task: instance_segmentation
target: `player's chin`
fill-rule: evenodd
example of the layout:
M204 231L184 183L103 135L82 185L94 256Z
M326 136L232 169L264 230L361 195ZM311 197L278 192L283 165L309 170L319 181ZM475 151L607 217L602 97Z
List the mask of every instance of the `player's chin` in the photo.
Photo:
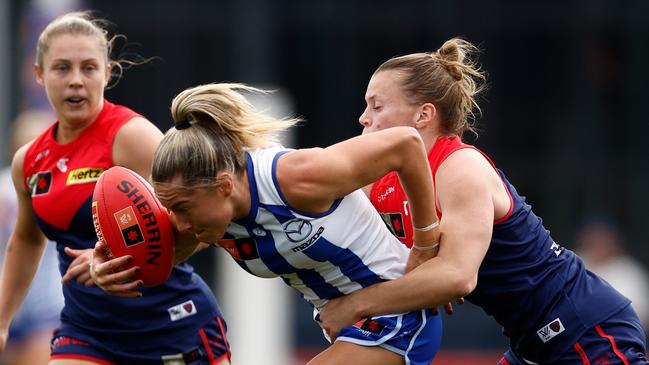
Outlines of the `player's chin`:
M216 234L213 232L211 232L204 230L195 234L196 239L200 241L200 242L211 243L217 242L223 235L224 234Z

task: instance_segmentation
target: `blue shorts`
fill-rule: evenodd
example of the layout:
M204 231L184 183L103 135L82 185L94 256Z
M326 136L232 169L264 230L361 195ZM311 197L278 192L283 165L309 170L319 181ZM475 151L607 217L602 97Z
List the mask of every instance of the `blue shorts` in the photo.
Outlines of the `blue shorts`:
M429 309L415 311L404 314L371 317L360 321L354 325L342 329L335 341L343 341L365 346L378 346L403 356L406 365L429 365L439 349L441 341L442 329L441 315L432 313Z
M173 343L146 351L129 350L122 346L110 346L111 338L96 333L92 334L73 326L64 324L55 331L51 346L51 359L72 359L92 361L104 365L132 364L145 365L168 365L172 364L201 365L211 365L225 358L230 358L229 346L226 335L226 326L224 320L217 316L199 329L195 335L177 339ZM151 341L153 336L149 337L143 334L137 341L142 342Z
M649 363L646 357L646 338L637 316L631 306L627 306L624 310L590 329L557 360L543 365L646 365ZM531 365L536 364L522 358L510 348L497 365Z

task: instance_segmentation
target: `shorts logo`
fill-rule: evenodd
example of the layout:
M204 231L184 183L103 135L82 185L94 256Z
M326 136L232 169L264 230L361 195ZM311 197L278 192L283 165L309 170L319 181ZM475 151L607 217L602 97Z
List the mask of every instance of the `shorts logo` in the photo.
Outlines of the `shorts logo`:
M113 214L116 220L121 231L124 242L126 245L128 247L144 242L144 238L137 219L131 206L129 206Z
M187 317L196 314L197 310L192 300L190 300L175 306L168 308L168 312L170 316L171 321L176 321Z
M186 365L186 362L185 362L182 354L175 354L173 355L165 355L161 357L162 360L164 365Z
M40 172L33 175L29 178L27 184L31 191L31 196L36 196L46 194L49 192L52 184L52 174L50 170L45 172Z
M104 172L104 168L97 168L89 167L87 168L83 168L72 170L68 173L68 176L66 181L66 185L82 184L86 183L95 182L98 180L100 175Z
M547 342L565 330L565 329L559 318L557 318L537 331L539 338L545 343Z
M367 337L371 334L376 334L381 335L386 325L381 324L375 319L368 318L360 321L355 324L354 323L354 327L359 328Z
M300 242L304 240L311 234L312 230L312 226L310 222L303 219L295 218L285 223L283 227L287 237L290 241L295 243Z
M161 357L164 365L182 365L193 364L205 357L199 348L196 347L186 352L170 355L165 355Z
M65 336L59 336L52 339L52 340L50 344L50 350L53 351L61 347L66 346L75 346L73 345L82 346L89 346L88 342L83 341L73 338Z

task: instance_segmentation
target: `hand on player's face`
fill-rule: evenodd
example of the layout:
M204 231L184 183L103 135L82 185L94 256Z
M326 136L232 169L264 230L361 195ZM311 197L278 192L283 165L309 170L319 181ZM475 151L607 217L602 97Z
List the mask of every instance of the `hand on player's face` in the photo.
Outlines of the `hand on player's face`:
M98 241L93 252L93 258L90 264L90 272L93 282L103 290L109 294L124 297L139 297L143 294L136 290L142 286L143 282L137 278L140 271L140 267L131 265L133 258L129 255L122 256L114 259L109 259L105 244L100 241Z

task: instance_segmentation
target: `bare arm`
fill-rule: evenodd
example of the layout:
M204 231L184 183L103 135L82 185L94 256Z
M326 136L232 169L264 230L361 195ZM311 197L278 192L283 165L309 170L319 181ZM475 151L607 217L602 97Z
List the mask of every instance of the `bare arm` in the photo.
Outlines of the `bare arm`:
M4 348L6 337L6 331L13 317L24 299L38 267L46 242L45 237L35 221L31 204L31 195L24 189L23 165L24 157L28 146L23 146L16 154L12 162L12 177L18 198L18 214L14 229L8 243L0 283L0 352Z
M364 186L362 189L366 196L369 198L371 194L371 189L372 191L373 184L371 184Z
M382 299L377 299L372 308L361 309L362 313L368 315L374 312L392 313L401 311L435 307L470 293L476 287L478 270L488 248L493 227L494 209L491 192L484 176L494 172L492 167L475 151L467 149L454 153L440 168L436 178L439 201L443 214L440 224L441 242L439 254L410 273L399 279L391 282L383 288L375 288L381 291ZM386 307L381 308L381 302Z
M408 196L414 225L420 227L425 227L437 220L435 212L432 178L424 145L416 130L408 127L398 127L363 135L341 142L324 149L312 149L300 150L286 154L278 160L277 174L282 191L290 203L298 209L309 212L323 212L330 208L335 200L370 184L391 171L396 171ZM417 242L435 241L436 230L424 233L415 232Z
M425 308L433 308L469 294L476 287L478 270L489 246L493 227L494 207L493 203L495 171L479 153L473 150L467 149L454 153L440 166L436 178L438 199L443 215L440 223L441 243L438 255L418 267L401 278L372 286L358 291L330 302L320 313L324 327L335 335L340 327L352 324L354 320L368 316L402 312ZM341 319L340 311L349 311L350 315Z
M154 153L163 136L161 131L157 127L147 120L137 116L122 126L116 135L113 145L113 156L114 164L128 168L136 172L147 180L150 178Z

